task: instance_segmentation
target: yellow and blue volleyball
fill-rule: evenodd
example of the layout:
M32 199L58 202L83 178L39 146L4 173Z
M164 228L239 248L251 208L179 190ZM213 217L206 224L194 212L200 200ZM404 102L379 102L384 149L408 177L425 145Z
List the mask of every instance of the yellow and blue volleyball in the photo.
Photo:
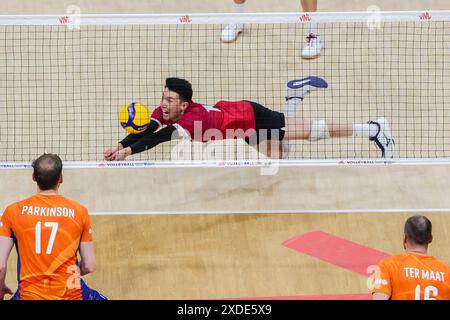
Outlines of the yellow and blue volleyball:
M147 107L137 102L133 102L121 108L119 115L119 120L121 125L128 133L135 134L140 133L146 130L150 122L150 112Z

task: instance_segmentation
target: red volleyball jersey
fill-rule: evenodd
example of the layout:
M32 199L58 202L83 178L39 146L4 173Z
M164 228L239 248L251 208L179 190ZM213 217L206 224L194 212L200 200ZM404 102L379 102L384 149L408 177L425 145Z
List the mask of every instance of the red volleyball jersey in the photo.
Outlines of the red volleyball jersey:
M191 102L183 115L177 122L167 121L163 119L163 114L162 109L159 105L151 114L151 118L157 121L162 125L172 125L183 128L189 134L191 139L198 141L205 142L213 140L231 139L238 138L249 138L255 131L255 118L253 108L248 101L219 101L213 106L209 106Z

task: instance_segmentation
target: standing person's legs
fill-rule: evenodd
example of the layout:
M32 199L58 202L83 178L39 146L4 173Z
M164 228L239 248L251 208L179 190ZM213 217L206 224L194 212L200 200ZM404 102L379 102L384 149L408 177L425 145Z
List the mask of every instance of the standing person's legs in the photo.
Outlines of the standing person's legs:
M240 33L242 32L244 28L244 24L235 24L231 23L233 24L228 24L223 30L221 36L221 38L222 42L226 42L226 43L235 41ZM245 8L245 4L246 0L234 0L233 8L235 13L243 13Z
M306 37L306 42L302 50L301 54L303 58L307 59L311 59L315 58L319 56L322 48L323 47L318 30L317 31L317 26L315 22L308 22L308 33ZM300 0L303 12L317 12L317 0Z
M301 5L304 12L316 12L317 10L317 0L301 0Z

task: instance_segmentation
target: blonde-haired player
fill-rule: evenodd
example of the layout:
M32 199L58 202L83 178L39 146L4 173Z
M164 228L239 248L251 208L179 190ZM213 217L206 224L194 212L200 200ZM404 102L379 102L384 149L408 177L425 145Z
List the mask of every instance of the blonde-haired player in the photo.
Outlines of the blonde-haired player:
M305 59L310 59L319 57L323 46L320 37L317 27L315 22L310 21L307 26L308 28L308 32L305 43L301 51L301 56ZM236 24L232 23L225 26L226 27L222 30L221 37L222 42L232 42L236 40L238 36L244 29L244 24ZM303 12L317 12L317 0L300 0ZM245 10L245 4L246 0L234 0L233 8L235 13L243 13Z
M382 260L379 264L379 270L374 282L373 296L373 300L450 300L450 266L432 256L428 255L428 246L432 241L432 226L431 222L427 217L420 215L416 215L407 219L404 228L403 242L405 253L388 257Z

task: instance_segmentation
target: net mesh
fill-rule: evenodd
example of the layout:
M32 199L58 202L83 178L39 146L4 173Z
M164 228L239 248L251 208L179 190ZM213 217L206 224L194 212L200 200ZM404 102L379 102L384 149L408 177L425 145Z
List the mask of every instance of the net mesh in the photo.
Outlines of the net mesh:
M389 120L396 145L395 159L450 158L450 109L448 105L450 90L450 22L444 21L411 22L382 22L379 28L371 29L363 22L318 23L317 27L324 45L321 57L313 60L303 60L300 55L308 29L308 24L278 23L247 23L243 32L234 43L222 43L219 36L225 24L133 25L83 25L74 31L59 25L0 25L0 149L0 162L19 162L30 161L43 152L57 153L66 161L102 161L104 149L115 145L127 135L119 124L118 113L122 106L136 100L152 109L159 105L165 78L174 76L187 79L193 84L195 102L211 105L220 100L253 100L275 111L285 112L286 82L312 75L326 79L330 87L307 94L296 114L306 121L317 119L343 123L363 123L383 116ZM301 140L293 141L288 159L352 159L379 158L380 151L366 138L347 137L312 142ZM205 143L181 141L189 159L257 159L265 157L239 139ZM176 149L180 147L180 141L170 141L126 160L171 160Z

